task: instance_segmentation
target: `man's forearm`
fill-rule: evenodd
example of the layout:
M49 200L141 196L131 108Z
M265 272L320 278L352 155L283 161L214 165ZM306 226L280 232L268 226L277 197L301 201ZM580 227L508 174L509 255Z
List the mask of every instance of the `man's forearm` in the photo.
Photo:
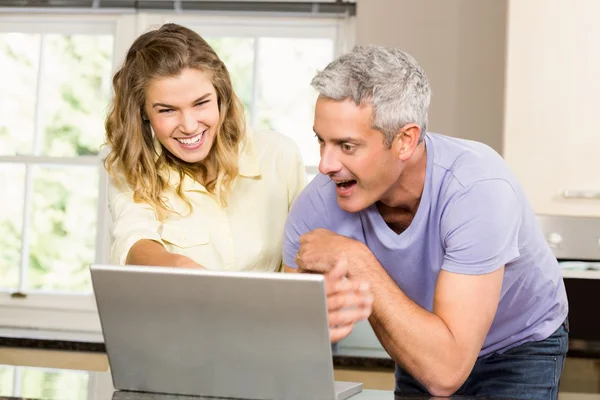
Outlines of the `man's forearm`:
M452 333L441 318L419 306L404 294L392 280L383 268L378 264L361 270L352 277L370 282L374 296L373 311L369 321L383 346L393 359L426 387L431 394L444 396L452 394L464 381L472 368L472 364L465 359L456 342Z

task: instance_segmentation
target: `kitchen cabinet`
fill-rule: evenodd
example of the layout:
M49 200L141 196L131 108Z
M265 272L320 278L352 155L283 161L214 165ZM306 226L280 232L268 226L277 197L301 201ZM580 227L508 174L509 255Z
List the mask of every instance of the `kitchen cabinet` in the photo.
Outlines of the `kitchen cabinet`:
M597 21L600 10L600 2L596 0L560 1L548 2L544 0L510 0L508 10L504 143L503 155L517 176L537 214L584 216L600 216L600 25Z

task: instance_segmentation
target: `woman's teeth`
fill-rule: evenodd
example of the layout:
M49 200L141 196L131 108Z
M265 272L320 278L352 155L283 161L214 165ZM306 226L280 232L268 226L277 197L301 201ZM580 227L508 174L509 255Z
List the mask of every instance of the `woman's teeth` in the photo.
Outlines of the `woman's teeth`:
M183 138L177 138L175 139L184 144L189 145L197 143L200 141L204 133L202 133L192 138L187 139Z

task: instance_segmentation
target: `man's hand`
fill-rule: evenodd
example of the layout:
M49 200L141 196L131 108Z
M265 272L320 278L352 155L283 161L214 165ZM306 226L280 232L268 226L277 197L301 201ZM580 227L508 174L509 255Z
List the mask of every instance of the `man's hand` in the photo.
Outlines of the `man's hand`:
M364 256L368 253L372 255L363 243L335 233L325 229L317 229L300 236L300 247L295 260L298 267L298 272L321 273L323 274L329 272L339 261L345 261L348 269L347 274L352 274L352 269L358 265L365 265L368 261Z
M361 282L346 278L347 272L347 264L343 259L335 265L329 272L325 274L328 315L330 338L332 343L338 342L349 335L353 330L355 323L366 319L370 316L372 309L373 297L370 291L369 284L365 282Z
M371 315L373 299L368 282L353 279L351 274L361 268L365 268L377 261L374 256L363 243L324 229L316 229L300 237L300 247L295 260L298 267L296 272L311 273L320 273L325 275L330 339L334 343L348 336L352 331L356 322L367 319Z

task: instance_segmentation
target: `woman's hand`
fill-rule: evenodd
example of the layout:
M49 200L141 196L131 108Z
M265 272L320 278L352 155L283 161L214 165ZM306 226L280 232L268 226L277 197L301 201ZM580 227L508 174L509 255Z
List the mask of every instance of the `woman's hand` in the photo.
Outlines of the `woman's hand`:
M191 258L181 255L175 254L173 254L175 261L174 266L176 267L187 268L193 268L206 269L206 268L192 260Z

